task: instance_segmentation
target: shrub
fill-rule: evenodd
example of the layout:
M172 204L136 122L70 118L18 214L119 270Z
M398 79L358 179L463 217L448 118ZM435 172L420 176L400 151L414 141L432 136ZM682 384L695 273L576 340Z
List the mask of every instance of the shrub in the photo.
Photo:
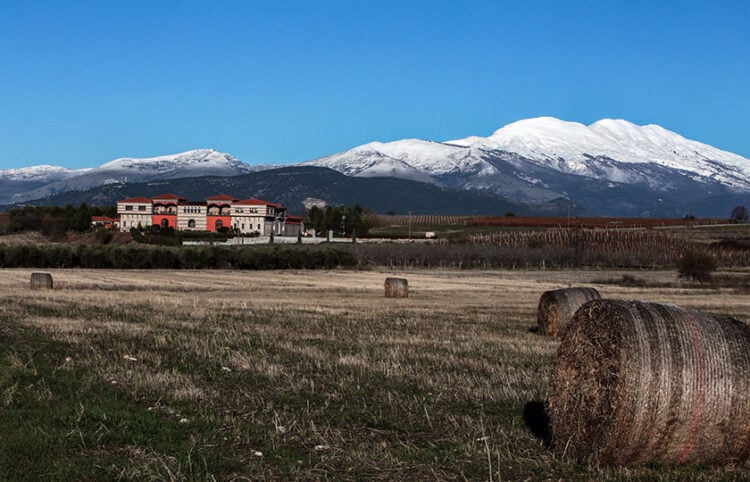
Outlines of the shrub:
M718 268L718 261L710 254L704 251L688 250L683 256L678 265L678 270L680 278L689 278L701 282L710 282L712 273Z

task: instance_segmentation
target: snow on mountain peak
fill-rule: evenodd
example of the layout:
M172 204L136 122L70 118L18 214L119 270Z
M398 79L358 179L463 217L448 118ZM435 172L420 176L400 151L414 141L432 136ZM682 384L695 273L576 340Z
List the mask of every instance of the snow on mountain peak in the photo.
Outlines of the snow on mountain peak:
M85 172L87 169L76 170L59 166L44 164L21 168L0 170L0 179L15 181L34 180L36 181L61 179Z
M640 126L623 119L602 119L588 126L580 123L560 120L552 117L540 117L513 122L499 129L487 138L477 137L448 141L449 144L478 147L515 153L541 164L566 172L592 176L598 167L591 163L593 158L604 158L624 163L649 163L690 172L735 186L749 187L747 179L750 175L750 160L696 141L689 140L680 135L654 124ZM723 167L717 166L715 162L722 163Z
M178 168L185 168L189 167L211 169L228 167L242 170L243 164L231 155L219 152L213 149L196 149L176 154L146 158L120 158L106 163L100 166L100 169L113 170L155 170L160 171Z

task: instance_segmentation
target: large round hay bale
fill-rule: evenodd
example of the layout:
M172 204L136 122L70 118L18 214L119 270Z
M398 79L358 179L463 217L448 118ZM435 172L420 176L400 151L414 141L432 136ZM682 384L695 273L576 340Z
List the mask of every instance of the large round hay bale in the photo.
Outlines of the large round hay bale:
M409 293L408 280L403 278L387 277L384 284L385 288L385 297L392 298L407 298Z
M680 464L719 464L738 463L747 459L750 452L750 327L733 318L712 315L671 305L630 301L595 300L580 308L563 338L558 351L549 391L549 411L553 450L557 455L577 462L621 465L649 463Z
M540 299L537 311L537 321L540 331L547 335L555 336L562 335L567 325L569 324L576 312L581 306L589 301L602 298L599 293L595 288L579 287L570 288L547 291L543 293Z
M36 272L31 273L31 278L30 285L31 289L53 289L53 280L51 274L48 273Z

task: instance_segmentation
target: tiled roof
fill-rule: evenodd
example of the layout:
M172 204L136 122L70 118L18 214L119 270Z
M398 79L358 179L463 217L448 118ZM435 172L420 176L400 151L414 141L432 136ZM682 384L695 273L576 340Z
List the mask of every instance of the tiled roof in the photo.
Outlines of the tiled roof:
M232 196L231 196L224 194L220 194L218 195L206 198L206 201L237 201L238 199Z
M266 201L254 198L249 198L251 199L246 199L238 201L234 204L245 205L268 205L276 207L281 207L281 205L276 203L273 203Z
M172 193L165 193L167 194L163 194L156 196L152 197L153 200L187 200L187 199Z
M106 216L92 216L91 219L92 222L100 222L105 223L109 222L109 223L117 221L116 220L116 219Z
M124 200L118 201L121 203L146 203L151 204L152 200L148 198L144 197L132 197L134 198L129 198Z

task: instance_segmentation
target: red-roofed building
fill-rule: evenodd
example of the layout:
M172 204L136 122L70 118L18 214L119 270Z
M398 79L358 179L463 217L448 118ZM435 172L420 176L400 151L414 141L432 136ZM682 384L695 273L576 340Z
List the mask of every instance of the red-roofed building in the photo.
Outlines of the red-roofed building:
M117 213L120 220L120 231L128 231L132 228L144 228L153 225L153 204L150 198L143 197L133 197L117 202Z
M153 198L131 198L118 202L118 213L121 219L120 230L126 231L139 226L144 227L152 225L163 227L171 227L178 230L202 230L214 232L227 228L243 234L252 234L267 235L271 234L296 236L302 229L301 218L295 218L294 222L287 223L288 216L283 205L254 198L241 200L225 194L209 197L203 202L192 202L185 198L171 193L157 196Z
M188 202L188 199L171 193L167 193L152 198L153 206L152 224L165 228L170 227L174 229L178 228L177 216L178 212L178 206L182 203Z
M97 228L102 227L108 230L116 229L118 226L118 219L105 216L91 216L91 224L93 228Z

